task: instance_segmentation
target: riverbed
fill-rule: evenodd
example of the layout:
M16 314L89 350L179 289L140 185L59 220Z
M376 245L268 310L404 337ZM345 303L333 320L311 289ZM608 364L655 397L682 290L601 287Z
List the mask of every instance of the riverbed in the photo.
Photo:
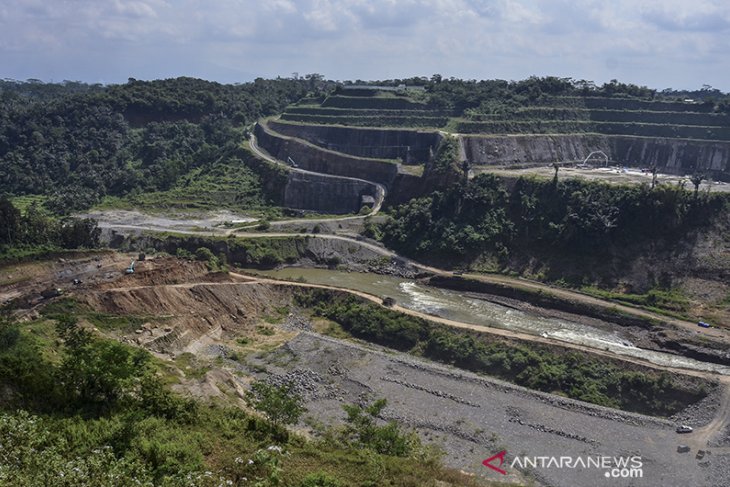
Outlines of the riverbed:
M382 275L325 269L287 267L275 270L248 270L248 272L284 280L303 280L309 283L345 288L363 292L384 298L391 297L402 307L444 318L470 324L521 332L594 348L626 356L644 359L658 365L716 372L723 375L730 375L730 367L696 360L677 355L638 348L623 334L621 328L591 326L575 321L544 316L455 291L438 288L414 280Z

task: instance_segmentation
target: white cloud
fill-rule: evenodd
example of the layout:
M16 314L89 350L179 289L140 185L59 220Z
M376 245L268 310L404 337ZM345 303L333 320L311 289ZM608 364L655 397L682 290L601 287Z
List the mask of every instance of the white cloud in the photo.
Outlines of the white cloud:
M535 74L552 74L605 81L614 78L658 86L699 86L705 82L730 90L726 77L730 62L724 54L730 47L730 3L718 0L336 0L55 0L3 0L0 10L0 56L4 61L0 77L81 78L90 80L133 77L154 77L188 74L227 81L240 80L239 76L266 76L319 71L332 78L380 78L441 73L447 76L514 79Z

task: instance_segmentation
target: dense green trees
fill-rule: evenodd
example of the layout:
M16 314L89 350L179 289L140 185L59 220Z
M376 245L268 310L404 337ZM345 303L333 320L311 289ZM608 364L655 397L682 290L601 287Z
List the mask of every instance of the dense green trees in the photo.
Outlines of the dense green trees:
M84 87L77 84L47 85L36 83L0 84L0 193L52 195L47 205L59 213L87 207L106 195L120 196L135 193L170 189L181 176L196 168L232 161L236 155L233 150L243 139L242 127L261 117L282 111L285 106L307 93L306 81L257 79L253 84L225 85L189 78L179 78L150 82L132 80L124 85Z
M621 83L614 80L601 86L597 86L588 81L554 77L532 77L519 81L491 80L463 80L452 78L443 80L440 76L427 85L427 90L434 105L444 108L452 108L462 111L466 109L477 109L482 113L497 113L503 109L536 102L547 97L564 96L626 96L652 98L656 92L645 87Z
M22 214L9 199L0 196L0 254L9 249L36 248L60 249L95 248L100 244L100 231L95 220L66 218L60 220L52 217L36 203L32 203Z
M506 182L494 176L483 174L469 181L409 202L396 208L391 219L383 227L383 241L389 246L408 255L431 260L446 259L453 263L472 260L487 253L503 259L511 255L531 255L535 252L552 252L564 255L591 255L597 258L610 254L612 247L682 237L690 230L711 224L728 204L728 198L722 195L702 195L696 198L692 193L676 186L662 186L652 189L645 185L619 186L573 179L558 182L522 177L508 187Z
M395 209L393 217L383 228L383 240L389 246L407 254L418 256L429 254L434 256L447 255L462 257L489 249L502 249L504 244L510 240L514 225L508 218L507 213L509 195L498 179L492 176L480 176L473 182L466 184L461 183L443 192L435 192L430 196L412 200L408 203Z

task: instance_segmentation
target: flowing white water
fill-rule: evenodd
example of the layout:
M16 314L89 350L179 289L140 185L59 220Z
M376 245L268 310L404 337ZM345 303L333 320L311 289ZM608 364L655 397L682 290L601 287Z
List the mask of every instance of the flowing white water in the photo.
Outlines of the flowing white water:
M717 372L723 375L730 375L730 367L700 361L672 354L638 348L620 334L620 327L614 331L556 318L550 318L480 299L455 291L426 286L407 279L361 273L352 273L323 269L284 268L279 270L254 272L277 278L292 279L304 278L309 283L336 286L360 291L383 297L392 297L401 306L421 312L461 322L522 332L586 346L622 355L644 359L658 365Z

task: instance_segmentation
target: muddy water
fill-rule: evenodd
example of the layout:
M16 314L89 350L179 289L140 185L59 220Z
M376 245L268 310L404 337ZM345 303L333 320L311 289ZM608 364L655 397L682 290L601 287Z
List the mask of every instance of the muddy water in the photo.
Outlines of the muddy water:
M334 286L356 290L383 297L393 297L400 306L418 311L461 322L522 332L587 346L623 355L645 359L659 365L718 372L724 375L730 375L730 367L703 362L666 353L650 351L636 347L616 330L599 328L561 319L544 317L454 291L427 286L412 280L373 274L306 268L285 268L271 271L250 271L266 276L283 279L305 279L308 283Z

